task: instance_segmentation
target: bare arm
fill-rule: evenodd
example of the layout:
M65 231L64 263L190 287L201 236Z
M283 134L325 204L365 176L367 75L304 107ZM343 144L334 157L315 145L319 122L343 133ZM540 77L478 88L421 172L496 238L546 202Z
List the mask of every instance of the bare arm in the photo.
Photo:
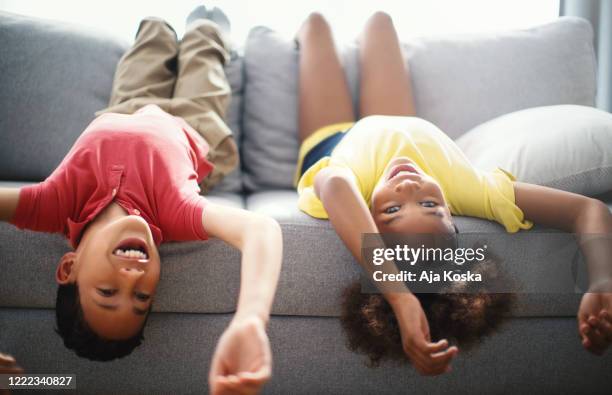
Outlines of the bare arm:
M584 233L606 233L612 231L612 226L609 209L601 201L577 194L537 185L516 182L514 188L516 205L524 212L526 218L540 224L569 232Z
M612 216L607 206L598 200L571 193L529 184L515 183L515 203L522 209L526 217L534 222L572 232L577 234L578 242L586 260L590 283L589 290L583 295L577 316L578 329L584 348L595 354L600 355L612 344L612 243L610 238L612 231Z
M362 258L362 234L377 234L378 230L367 205L360 193L349 169L329 167L320 171L315 178L315 193L321 201L335 230L353 256L357 260L368 275L372 275L374 268L370 262L364 262ZM402 294L410 294L407 288L403 283L399 283L389 290L387 283L381 290L390 304L394 304L398 298L403 299ZM387 261L379 269L387 273L396 273L397 269L393 261ZM380 239L380 247L384 247L384 243Z
M0 221L4 221L9 222L13 217L15 212L19 201L20 188L0 188Z
M241 284L236 316L241 317L251 315L256 315L267 323L274 296L281 266L282 254L282 238L280 228L277 222L270 218L244 210L209 203L204 210L203 217L204 228L210 236L218 238L239 249L242 253L241 276Z
M272 354L265 327L268 321L280 271L282 256L282 237L280 228L277 222L270 218L243 210L208 203L203 213L203 226L210 236L218 238L239 249L242 253L241 270L241 284L237 310L232 321L219 340L213 356L209 375L210 394L233 393L258 393L262 386L270 379L272 371Z
M607 206L598 200L572 193L541 186L517 182L514 187L516 204L523 212L526 218L539 224L578 234L578 241L587 259L590 279L592 283L603 278L612 278L612 244L609 237L612 232L612 216ZM595 239L601 242L592 243Z

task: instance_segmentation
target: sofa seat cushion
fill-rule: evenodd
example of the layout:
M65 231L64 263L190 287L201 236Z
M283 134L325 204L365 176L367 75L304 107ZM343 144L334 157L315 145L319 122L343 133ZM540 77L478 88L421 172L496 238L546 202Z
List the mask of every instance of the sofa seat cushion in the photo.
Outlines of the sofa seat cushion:
M334 316L340 315L340 294L346 286L359 279L360 269L333 229L328 221L311 218L296 208L297 194L289 189L256 193L248 196L243 205L243 196L228 194L214 194L208 197L213 202L240 207L271 216L278 220L283 230L284 248L283 266L273 309L273 315ZM240 284L240 253L220 240L212 239L205 242L171 243L163 244L160 250L162 259L162 274L154 308L156 312L217 313L234 311ZM518 305L514 312L514 316L574 316L577 310L580 294L567 293L533 292L539 279L560 268L567 269L567 257L564 252L572 253L573 240L551 236L550 230L539 228L513 235L507 235L501 226L489 221L464 217L454 217L461 235L490 235L503 237L497 241L495 254L503 258L502 268L512 278L524 282L530 292L518 294ZM19 230L7 223L0 223L0 265L3 275L0 279L0 307L22 307L53 308L56 289L54 273L58 260L69 248L62 236ZM552 254L556 249L561 251L561 258ZM15 183L0 183L0 186L15 186Z
M160 249L161 261L161 278L153 310L159 312L196 312L221 313L234 311L239 288L240 270L240 253L220 240L212 238L206 242L163 243ZM70 250L67 242L61 235L19 230L8 223L0 223L0 307L13 307L54 308L57 286L55 282L55 270L61 256ZM214 193L206 197L212 202L239 208L244 208L244 200L242 196L228 193ZM18 187L24 183L0 182L0 187Z
M330 316L340 315L340 297L344 288L361 277L359 266L336 234L329 222L312 218L297 209L297 193L290 190L279 190L254 193L246 198L246 206L250 210L274 217L282 226L284 242L284 254L283 265L273 310L275 314ZM500 225L489 221L466 217L454 217L461 237L474 240L485 239L494 242L493 253L501 259L500 266L509 278L517 282L516 288L522 292L517 295L517 306L512 315L519 316L575 316L581 296L580 292L574 292L571 261L577 248L572 236L536 226L532 230L511 235L506 233ZM554 274L556 279L554 285L548 281Z

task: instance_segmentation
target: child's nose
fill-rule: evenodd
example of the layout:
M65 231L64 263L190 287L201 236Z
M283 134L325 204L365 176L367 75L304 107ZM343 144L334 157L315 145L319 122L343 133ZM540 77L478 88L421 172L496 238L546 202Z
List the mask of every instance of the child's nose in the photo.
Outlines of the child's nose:
M404 180L396 185L395 190L397 192L413 192L421 188L420 183L417 182L412 180Z
M119 269L120 273L127 278L134 280L138 279L140 277L144 274L144 271L141 269L127 267L123 267Z

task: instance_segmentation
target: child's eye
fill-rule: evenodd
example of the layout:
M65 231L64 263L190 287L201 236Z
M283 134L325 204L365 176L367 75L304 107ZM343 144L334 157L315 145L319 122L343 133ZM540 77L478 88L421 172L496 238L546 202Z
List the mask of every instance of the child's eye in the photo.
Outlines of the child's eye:
M141 301L146 301L150 299L150 295L149 295L142 293L136 293L136 298Z
M110 297L115 294L115 290L109 289L98 288L98 292L103 296L108 297Z
M438 204L436 202L432 201L424 201L419 203L424 207L430 208L432 207L436 207Z
M389 214L395 213L395 212L399 211L400 207L399 205L395 205L397 206L392 206L385 209L384 212L384 213Z

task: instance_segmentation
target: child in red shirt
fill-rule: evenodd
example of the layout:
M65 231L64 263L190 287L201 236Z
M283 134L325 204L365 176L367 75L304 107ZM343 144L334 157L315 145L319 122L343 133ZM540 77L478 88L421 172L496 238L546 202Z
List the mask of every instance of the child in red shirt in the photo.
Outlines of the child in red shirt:
M269 378L271 371L271 354L265 331L281 265L282 243L280 228L274 220L244 210L212 204L200 195L200 182L207 188L213 185L237 164L236 146L223 119L230 91L223 70L223 62L229 58L226 45L216 24L204 19L192 21L179 46L173 29L160 19L145 19L141 24L133 47L124 55L117 68L110 107L90 124L55 171L44 182L18 189L0 188L0 218L24 229L63 233L75 250L62 256L56 272L56 279L59 285L56 309L58 331L67 346L83 357L104 361L128 355L143 340L143 329L151 308L160 274L159 244L166 241L205 240L210 236L221 239L242 251L242 281L236 315L219 342L212 364L210 382L214 393L226 387L257 389Z

